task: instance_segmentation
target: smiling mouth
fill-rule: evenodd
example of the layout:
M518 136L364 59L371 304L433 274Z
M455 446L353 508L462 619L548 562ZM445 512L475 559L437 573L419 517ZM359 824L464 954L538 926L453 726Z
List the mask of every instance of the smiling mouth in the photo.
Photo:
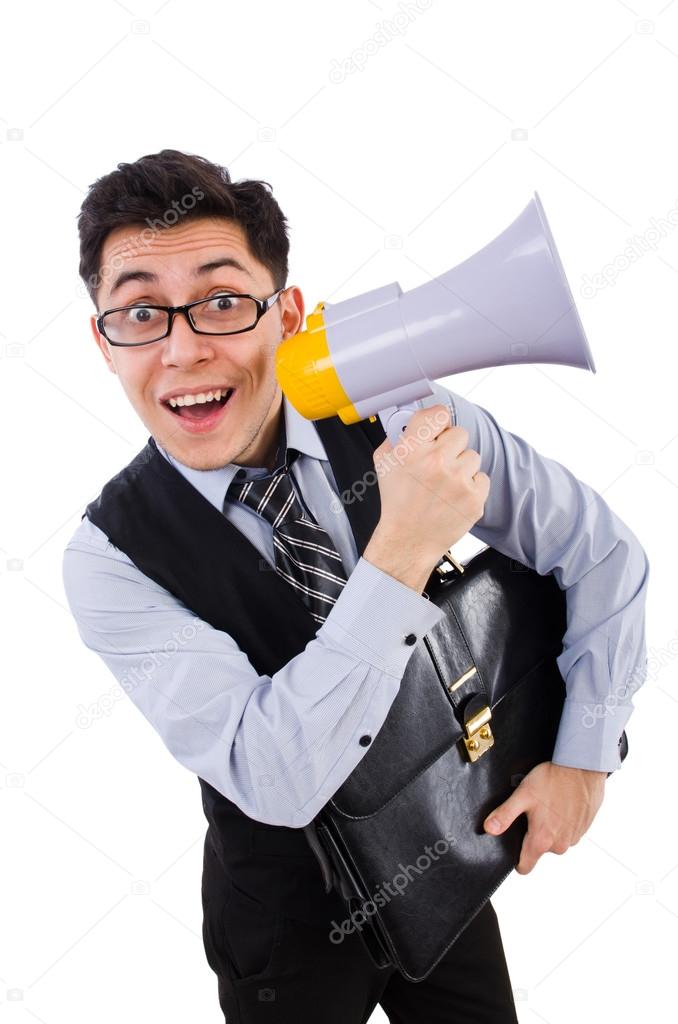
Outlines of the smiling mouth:
M199 401L195 400L192 404L172 405L168 399L162 403L167 409L175 415L186 420L198 422L202 420L206 420L216 412L218 408L223 408L230 399L233 394L235 389L230 389L218 398L207 398L203 401Z

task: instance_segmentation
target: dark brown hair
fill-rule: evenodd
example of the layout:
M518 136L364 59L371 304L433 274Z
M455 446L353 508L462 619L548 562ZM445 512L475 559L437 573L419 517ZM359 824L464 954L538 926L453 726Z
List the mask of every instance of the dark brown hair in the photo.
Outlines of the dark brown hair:
M259 180L232 181L227 168L213 163L202 157L169 148L156 153L144 156L132 163L119 163L116 170L96 180L90 187L79 214L80 259L79 272L95 305L103 274L100 264L103 245L109 232L119 227L145 225L139 237L190 219L206 216L218 216L231 219L240 225L252 256L269 270L275 290L284 288L287 282L289 244L286 219L273 196L270 184Z

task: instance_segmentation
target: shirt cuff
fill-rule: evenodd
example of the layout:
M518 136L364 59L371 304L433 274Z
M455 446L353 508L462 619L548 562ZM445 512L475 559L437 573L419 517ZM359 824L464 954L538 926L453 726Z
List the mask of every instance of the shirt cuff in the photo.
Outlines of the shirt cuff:
M566 700L564 703L553 754L551 759L553 763L571 767L610 772L617 770L621 765L619 750L619 740L633 709L630 705L615 704L607 707L601 704L590 704Z
M330 613L318 632L348 650L356 656L383 671L400 679L417 644L444 616L443 611L427 598L366 560L360 557Z

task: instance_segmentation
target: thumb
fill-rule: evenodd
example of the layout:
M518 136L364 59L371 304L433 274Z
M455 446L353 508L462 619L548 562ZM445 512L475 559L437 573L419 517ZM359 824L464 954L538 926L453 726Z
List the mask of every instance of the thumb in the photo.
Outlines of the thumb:
M483 824L486 831L492 834L497 835L503 833L526 808L524 796L520 791L520 786L512 795L503 803L490 812L485 819Z

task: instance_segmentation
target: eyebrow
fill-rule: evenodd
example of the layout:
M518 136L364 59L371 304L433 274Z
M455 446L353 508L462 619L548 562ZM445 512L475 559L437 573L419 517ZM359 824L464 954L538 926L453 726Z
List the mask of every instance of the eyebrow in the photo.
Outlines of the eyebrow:
M223 256L194 268L192 277L197 278L205 276L222 267L230 267L243 273L253 281L252 275L244 265L234 257ZM121 272L115 280L109 294L111 295L124 284L130 281L138 281L150 283L158 283L158 274L145 270L130 270Z

